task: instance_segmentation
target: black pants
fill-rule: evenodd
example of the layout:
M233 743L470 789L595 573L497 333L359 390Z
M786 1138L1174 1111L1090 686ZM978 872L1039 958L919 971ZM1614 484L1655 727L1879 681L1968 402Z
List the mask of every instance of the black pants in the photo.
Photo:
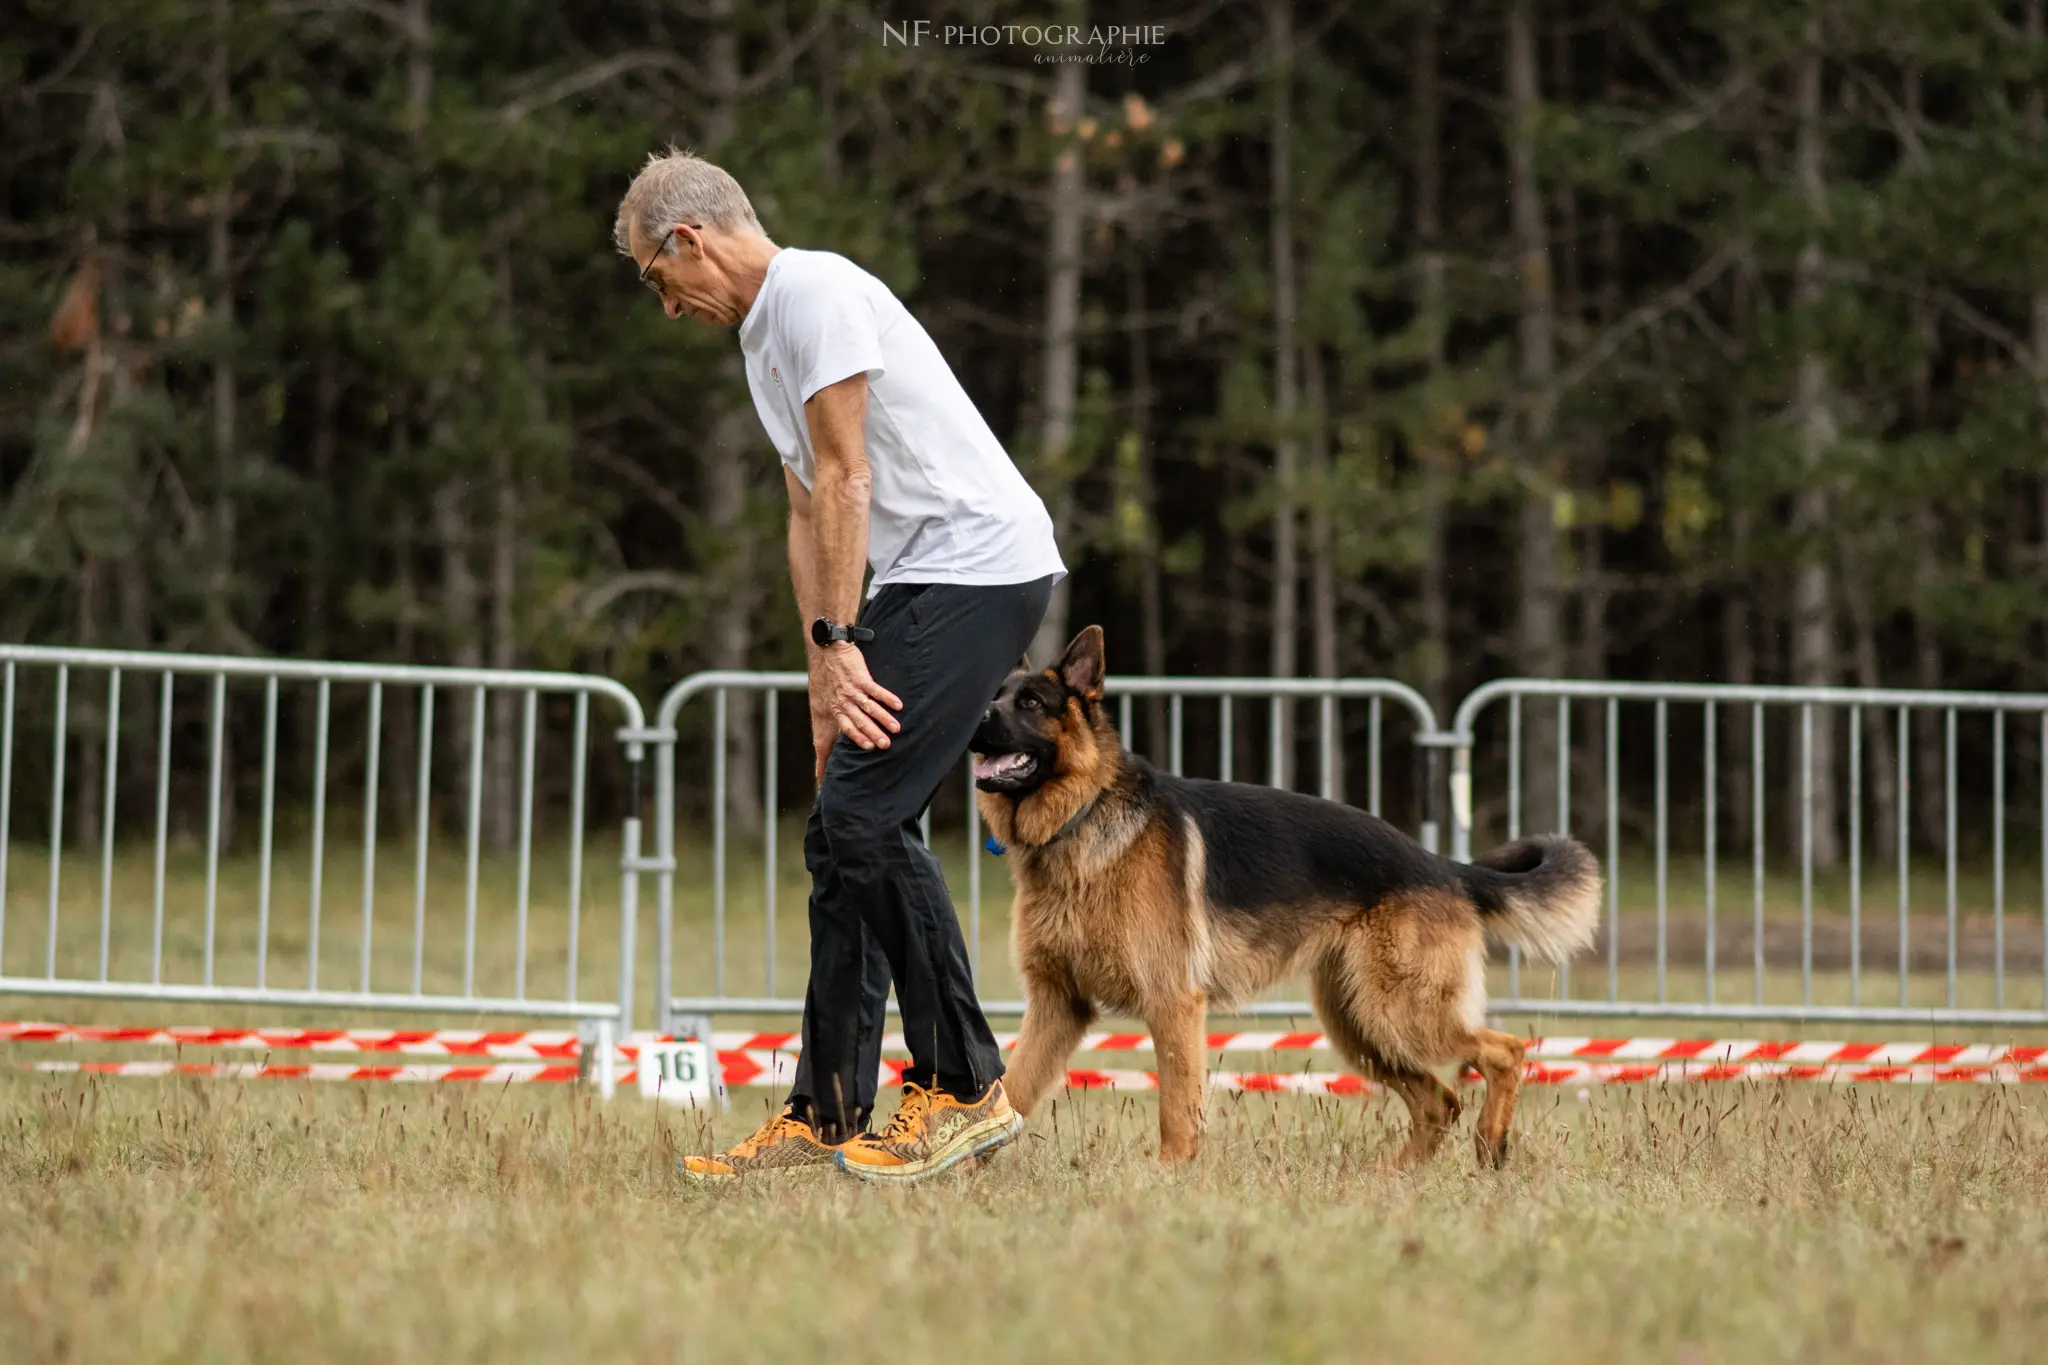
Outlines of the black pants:
M902 700L901 729L887 749L864 750L842 737L833 750L805 833L805 861L814 883L809 904L811 966L802 1026L802 1050L789 1103L827 1134L862 1131L875 1102L888 989L894 983L912 1063L904 1079L964 1098L976 1097L1003 1073L1000 1055L977 1002L960 927L938 861L925 844L917 824L947 774L963 754L986 707L1040 625L1053 581L1007 586L888 584L866 603L860 619L876 636L862 647L872 677Z

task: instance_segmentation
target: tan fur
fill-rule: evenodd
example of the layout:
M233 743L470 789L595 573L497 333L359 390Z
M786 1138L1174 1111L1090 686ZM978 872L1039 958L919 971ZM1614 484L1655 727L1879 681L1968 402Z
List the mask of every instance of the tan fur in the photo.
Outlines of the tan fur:
M1066 1061L1099 1011L1138 1016L1154 1036L1160 1082L1160 1158L1169 1163L1193 1158L1199 1148L1205 1113L1206 1018L1209 1005L1238 1003L1295 974L1308 976L1314 1008L1346 1063L1401 1096L1413 1120L1404 1162L1427 1160L1460 1117L1460 1100L1431 1068L1476 1065L1488 1084L1475 1138L1483 1164L1505 1160L1524 1047L1514 1036L1483 1028L1485 937L1476 907L1461 893L1443 890L1409 893L1375 904L1298 907L1274 923L1295 927L1253 942L1243 917L1218 915L1205 899L1205 844L1192 819L1174 826L1116 798L1123 751L1099 706L1091 723L1078 699L1046 723L1058 727L1059 763L1053 779L1021 800L986 792L977 798L983 821L1014 858L1013 950L1028 1006L1006 1087L1014 1105L1028 1115L1064 1078Z

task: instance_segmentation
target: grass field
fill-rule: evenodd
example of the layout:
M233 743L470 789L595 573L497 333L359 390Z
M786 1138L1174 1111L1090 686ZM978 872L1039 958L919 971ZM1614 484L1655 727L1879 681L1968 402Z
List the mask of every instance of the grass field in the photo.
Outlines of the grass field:
M1207 1151L1191 1169L1159 1170L1149 1098L1092 1093L1063 1099L985 1169L894 1192L840 1180L702 1192L672 1174L679 1152L718 1147L758 1122L772 1096L749 1090L708 1121L624 1095L608 1106L571 1087L360 1086L32 1075L0 1069L0 1360L792 1360L817 1356L1136 1361L1431 1359L1750 1361L2039 1360L2048 1309L2048 1098L2023 1089L1716 1087L1527 1091L1510 1171L1478 1174L1462 1133L1433 1166L1409 1175L1387 1168L1406 1115L1384 1101L1216 1096ZM475 962L463 962L465 869L438 852L427 877L423 987L509 991L517 980L517 876L499 859L480 866ZM273 869L268 980L302 986L316 940L323 986L357 984L363 904L359 849L327 864L318 940L308 933L309 877L288 858ZM8 998L8 1017L243 1025L396 1020L259 1008ZM530 992L559 995L568 972L567 863L548 846L532 869L524 962ZM152 969L154 870L146 850L118 850L108 870L111 975L145 977ZM399 845L380 851L369 965L377 989L407 990L413 961L413 865ZM204 971L204 859L184 847L167 861L163 978L195 982ZM615 848L588 850L576 972L582 995L603 1000L615 980ZM254 981L259 897L252 859L226 860L216 880L216 979ZM47 960L48 864L16 844L7 895L6 969L37 976ZM98 973L99 864L65 859L56 956L62 972ZM708 987L712 922L702 849L688 848L678 883L678 985ZM734 859L727 988L758 989L764 973L758 861ZM804 888L792 856L780 868L778 988L802 989ZM1004 992L1007 888L993 859L984 886L984 993ZM1625 889L1624 926L1635 934L1650 908ZM1 1060L108 1054L14 1047ZM1650 988L1639 954L1622 966L1627 990ZM1786 884L1771 883L1768 916L1786 917ZM1706 1025L1730 1037L1784 1029Z
M1843 1092L1721 1088L1530 1094L1511 1170L1482 1176L1462 1142L1417 1175L1384 1169L1398 1107L1378 1101L1219 1100L1203 1157L1189 1169L1156 1168L1149 1104L1095 1094L1064 1100L986 1168L906 1190L874 1190L838 1176L704 1193L671 1175L676 1152L734 1135L761 1112L751 1096L705 1132L690 1114L537 1086L499 1092L11 1077L0 1084L0 1356L17 1360L354 1361L948 1359L1003 1361L1463 1360L1737 1362L2038 1361L2048 1321L2048 1115L2039 1096L2007 1090Z

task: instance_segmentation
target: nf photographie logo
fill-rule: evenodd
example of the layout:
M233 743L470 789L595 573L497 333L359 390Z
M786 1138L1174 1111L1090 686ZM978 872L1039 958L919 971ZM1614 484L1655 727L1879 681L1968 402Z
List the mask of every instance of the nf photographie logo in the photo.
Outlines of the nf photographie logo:
M1082 26L1045 23L971 24L944 24L923 20L882 23L882 40L884 47L996 47L1019 46L1040 50L1033 52L1034 61L1143 64L1150 55L1135 49L1160 46L1167 41L1167 25Z

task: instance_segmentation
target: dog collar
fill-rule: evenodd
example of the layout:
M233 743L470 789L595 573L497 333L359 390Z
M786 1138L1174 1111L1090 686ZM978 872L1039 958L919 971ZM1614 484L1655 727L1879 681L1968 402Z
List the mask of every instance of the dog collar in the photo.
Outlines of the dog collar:
M1091 797L1066 823L1038 848L1046 848L1073 833L1092 810L1100 796L1099 792L1096 797ZM1006 856L1007 848L996 840L995 836L991 833L985 836L984 849L994 856Z
M1100 793L1092 797L1040 847L1049 847L1075 832L1091 811L1099 799Z

